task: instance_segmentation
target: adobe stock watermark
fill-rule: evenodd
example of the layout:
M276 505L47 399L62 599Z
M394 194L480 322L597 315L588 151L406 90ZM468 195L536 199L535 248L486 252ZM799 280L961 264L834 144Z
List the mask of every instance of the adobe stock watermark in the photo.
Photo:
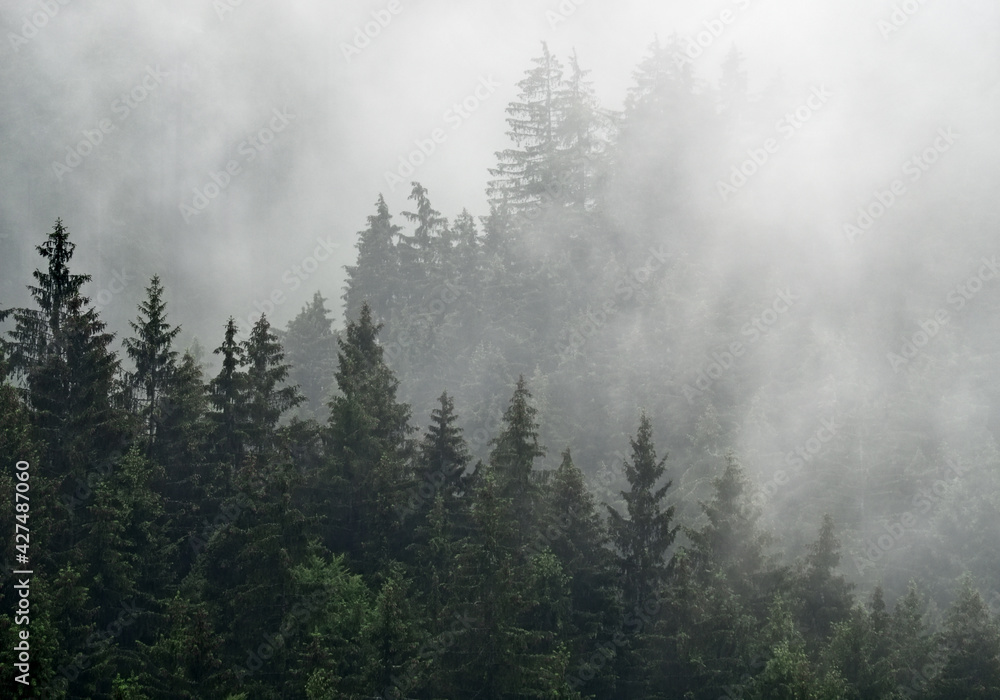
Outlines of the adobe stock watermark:
M555 9L546 10L545 15L547 21L551 29L555 29L561 24L565 23L576 12L579 7L587 2L587 0L561 0Z
M394 171L385 171L384 178L391 191L395 191L397 186L409 180L419 167L437 151L438 147L447 141L448 133L443 127L435 127L426 138L421 138L414 141L416 148L398 157L398 165ZM483 103L491 97L499 86L492 76L480 76L479 81L473 91L459 102L455 103L442 114L442 121L454 131L461 127Z
M734 0L735 10L728 8L721 11L717 17L703 22L704 29L700 31L692 38L688 37L683 52L675 56L675 66L680 68L695 61L720 38L727 28L735 22L740 12L744 11L750 7L752 0Z
M892 11L887 19L880 19L876 22L876 26L884 40L888 40L891 35L903 28L928 0L904 0L903 2L893 5Z
M272 116L258 129L240 142L236 150L239 157L230 159L222 170L207 172L208 179L203 186L192 188L193 196L189 203L185 201L179 204L179 210L185 224L189 224L192 219L200 214L229 187L233 180L245 171L244 167L254 162L260 153L264 151L288 125L297 117L284 108L272 108Z
M340 47L341 52L348 64L357 56L390 25L394 17L401 13L403 7L400 0L389 0L384 9L370 12L372 20L355 27L351 43L341 42Z
M66 157L61 161L52 161L52 170L60 183L64 175L71 172L82 163L104 141L106 136L117 130L119 125L128 119L135 109L163 84L163 79L169 75L158 66L153 67L147 65L145 74L133 87L119 95L110 105L110 110L114 117L105 117L98 120L94 128L81 131L83 139L75 144L66 147Z
M305 257L298 263L284 270L280 279L285 288L275 286L272 290L263 300L257 299L253 301L254 311L250 312L245 319L248 326L252 327L262 313L270 317L276 309L287 301L286 294L298 290L319 268L321 263L328 261L333 254L340 248L340 244L332 241L332 234L328 234L325 238L317 237L315 247L311 254Z
M215 11L220 22L224 21L227 15L234 12L236 8L241 7L244 3L245 0L213 0L212 6Z
M781 143L776 137L769 137L757 148L747 149L747 159L731 167L728 181L717 180L716 189L723 202L727 202L731 196L736 194L780 149ZM828 101L833 96L823 85L812 88L809 97L793 111L787 113L775 123L775 129L786 141L792 138Z
M72 0L40 0L39 5L40 9L28 15L23 16L18 33L8 32L8 38L15 53L19 52L21 47L28 44L31 40L38 36L42 29L59 14L61 8L69 4Z
M866 569L875 568L877 563L904 538L907 532L914 529L919 522L918 516L925 517L942 502L951 485L966 474L972 471L973 467L960 465L950 458L946 458L946 467L940 470L941 478L935 480L929 488L923 487L913 496L911 504L917 512L906 511L894 523L881 525L885 532L867 541L863 559L859 558L856 553L852 553L852 560L859 574L863 575Z
M883 217L901 197L909 192L903 179L897 177L884 190L876 189L868 203L858 208L857 217L854 222L848 222L843 225L843 230L848 240L852 242L872 228L875 222ZM952 127L938 128L935 139L920 152L905 161L901 167L902 173L911 183L915 183L921 179L940 158L952 148L959 136L953 132Z
M895 374L906 368L939 333L952 319L947 308L940 307L931 316L919 322L918 327L909 337L905 337L897 352L887 352L887 358ZM956 312L962 310L984 287L987 281L996 279L1000 273L1000 263L995 255L988 259L982 257L982 264L975 273L959 284L948 293L946 299Z
M838 431L835 418L820 420L821 426L806 441L784 455L785 463L791 472L798 475L806 465L814 460L836 436ZM771 478L756 488L751 496L751 501L758 506L763 506L781 490L791 482L789 471L779 468L772 474Z
M721 352L713 351L709 362L699 373L695 380L683 385L682 392L690 405L694 399L710 389L713 384L735 365L737 359L743 356L748 348L770 332L781 317L788 312L799 299L789 288L778 291L770 306L741 327L740 334L748 339L746 343L735 341L731 343Z
M94 298L94 308L98 313L104 310L111 302L115 296L124 292L128 285L135 278L128 271L128 269L123 267L119 270L112 270L112 278L108 285L97 292Z

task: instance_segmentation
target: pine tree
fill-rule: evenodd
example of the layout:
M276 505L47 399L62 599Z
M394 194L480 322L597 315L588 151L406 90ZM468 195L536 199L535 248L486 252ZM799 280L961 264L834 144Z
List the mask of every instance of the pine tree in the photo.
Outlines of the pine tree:
M189 700L211 694L221 697L231 689L236 677L232 669L225 667L222 656L224 640L213 628L205 604L191 601L178 592L167 604L165 628L153 644L138 643L137 648L144 665L139 675L140 684L151 696Z
M234 480L234 496L224 500L213 523L216 529L209 534L196 561L181 590L190 600L204 603L212 629L224 639L222 657L226 666L234 669L239 680L236 689L254 697L266 698L279 696L280 679L292 670L296 657L294 642L305 632L300 628L288 629L287 620L300 601L295 584L294 566L315 551L308 538L314 526L310 519L293 504L291 495L301 482L294 466L284 460L275 458L265 465L249 459ZM262 643L266 643L275 651L272 655L256 653Z
M350 571L343 555L323 556L316 552L292 570L297 591L311 613L304 621L301 652L292 676L296 686L302 685L309 700L335 700L346 697L356 698L371 697L376 693L384 693L384 688L376 688L367 682L364 671L375 650L361 643L368 641L362 633L372 618L374 603L372 594L360 576Z
M970 576L966 575L961 582L957 599L950 609L938 642L943 661L940 671L931 682L928 697L932 700L983 700L1000 697L1000 626L991 618L987 607L973 584Z
M15 324L8 347L10 365L15 375L24 379L24 394L40 439L46 451L41 472L56 478L60 489L74 479L84 479L87 467L115 453L126 438L123 420L113 406L116 397L115 380L120 363L110 347L113 338L81 292L82 285L91 280L90 275L71 274L69 266L75 247L61 221L57 220L53 231L37 250L47 262L47 271L34 270L37 286L28 286L37 308L11 309Z
M347 280L343 297L345 303L344 312L346 320L358 319L363 304L368 303L373 317L377 322L383 323L389 320L398 302L397 296L400 291L396 288L399 275L399 263L395 240L400 234L399 227L391 223L391 215L381 194L376 203L376 214L368 216L368 228L359 232L357 265L347 267Z
M936 648L936 641L929 632L928 626L924 618L925 602L915 583L911 582L905 596L896 602L887 631L892 651L892 665L895 675L896 686L901 689L905 697L925 697L928 682L934 674L934 669L940 669L943 656ZM924 673L925 669L932 672L928 674Z
M625 461L624 468L631 491L621 493L626 505L628 519L610 506L606 506L610 515L609 526L612 540L618 552L618 561L626 609L640 608L649 598L657 597L667 571L666 555L676 536L677 526L671 527L675 507L663 508L663 501L672 481L656 488L664 474L666 457L658 461L653 443L651 422L643 411L635 438L631 438L631 463Z
M447 220L434 210L427 195L427 189L418 182L413 182L409 198L415 202L416 212L403 212L403 216L415 226L413 236L401 235L397 248L399 252L401 277L410 297L419 304L426 296L425 291L433 285L451 246L451 237L447 229Z
M336 367L336 335L333 331L324 299L317 290L312 299L288 325L284 336L283 343L290 364L289 381L299 387L305 399L302 406L304 417L319 419L325 411L326 402L330 401Z
M153 488L158 467L150 463L136 445L97 487L89 509L90 521L86 527L86 535L81 544L88 562L89 594L97 609L96 625L98 630L118 629L118 633L102 640L111 663L116 670L134 669L131 650L137 640L154 641L162 600L173 583L172 563L176 556L176 545L169 541L166 516L161 496ZM112 677L113 673L105 674L105 681Z
M124 344L128 355L136 365L133 380L143 391L145 399L142 414L145 418L148 453L152 453L158 422L157 415L162 409L159 402L176 366L177 352L172 349L172 343L181 330L180 326L171 327L166 318L166 303L162 300L163 290L158 276L154 275L146 289L147 297L139 306L140 316L129 323L136 337L124 339Z
M282 386L289 374L289 365L283 362L285 353L264 314L254 325L249 338L243 344L242 362L246 368L244 381L245 429L247 452L263 463L275 448L275 434L280 418L284 413L300 404L303 400L297 386Z
M726 467L722 475L714 480L714 494L712 500L700 505L708 522L699 530L684 530L692 543L688 551L694 567L701 577L711 578L719 573L741 595L747 596L748 602L767 607L775 589L785 572L771 568L772 560L767 551L773 537L759 527L760 510L751 502L748 478L734 455L726 454ZM759 606L757 612L765 612Z
M562 634L571 653L571 686L581 687L582 693L610 696L614 688L613 667L609 662L595 670L592 661L596 652L604 654L615 648L613 639L623 612L619 601L615 559L609 548L609 537L592 495L587 489L582 472L574 463L569 448L562 453L562 461L548 485L546 516L530 546L538 550L550 549L560 563L568 578L571 606L567 628Z
M650 421L643 411L636 436L631 439L631 462L624 462L625 475L631 490L621 493L626 506L628 519L608 504L610 537L616 552L616 561L623 604L628 620L638 626L619 648L615 662L618 679L617 694L623 698L643 697L648 691L648 672L644 668L648 662L648 656L642 652L649 644L651 615L658 611L668 568L667 553L676 535L677 527L672 525L674 506L663 508L663 501L672 481L658 487L665 472L666 457L657 460Z
M404 509L405 489L412 484L408 463L412 452L409 406L395 401L399 382L383 360L383 349L376 339L381 326L373 321L371 308L364 303L358 321L349 321L343 337L339 338L338 369L335 376L340 392L331 402L328 438L333 480L344 490L336 507L340 515L333 524L337 533L330 541L331 548L365 558L367 572L391 559L390 543L394 549L401 533L399 515Z
M537 488L532 479L535 460L545 454L544 449L539 445L537 411L531 403L532 397L522 374L518 380L514 392L504 413L500 434L491 441L492 448L489 461L496 474L501 497L511 500L516 515L522 542L533 530L537 515L538 495Z
M889 634L890 617L886 611L881 587L876 587L866 608L859 606L854 608L846 619L834 624L832 637L827 648L823 650L824 666L835 669L852 691L850 697L871 698L875 700L896 700L899 696L894 664L892 641Z
M515 146L497 153L498 165L489 172L495 179L490 182L488 189L491 205L504 209L514 216L536 211L554 198L553 193L559 193L559 176L556 159L561 116L558 112L557 97L562 81L562 67L543 41L541 56L532 60L535 65L518 84L519 91L518 100L507 107L508 135Z
M801 604L800 619L803 635L809 648L814 650L827 639L835 624L846 619L852 607L851 585L842 576L835 573L840 561L840 544L834 532L834 524L831 516L827 513L823 518L818 540L810 546L805 562L805 571L801 574L797 596Z
M179 576L187 572L197 551L187 544L196 540L203 528L199 524L204 513L217 513L220 503L216 496L223 491L224 484L217 482L209 451L209 440L212 428L208 415L209 400L201 369L190 352L185 352L180 363L171 375L160 404L161 410L155 417L157 421L155 449L152 454L153 461L163 467L163 489L164 507L170 519L169 534L171 541L181 543L176 570Z
M450 513L455 511L457 498L462 490L462 483L466 468L471 460L461 429L457 425L453 399L445 392L438 399L440 407L433 410L431 416L432 422L419 445L417 455L417 499L428 506L439 493L444 499L446 508ZM430 490L431 494L425 495L424 490Z
M725 471L715 480L712 500L700 504L706 521L700 529L684 528L689 544L675 553L672 563L673 569L661 620L656 626L656 643L661 646L659 656L668 660L659 670L655 678L673 678L679 692L716 697L727 689L740 684L743 677L753 669L754 661L772 653L775 645L801 637L797 631L779 634L771 641L761 640L759 631L772 617L775 597L787 594L786 571L775 564L768 552L771 536L758 525L760 511L752 504L748 480L740 464L732 454L727 454Z
M555 132L558 143L556 158L557 168L560 174L560 198L576 213L592 212L597 204L597 198L606 171L613 120L601 110L588 76L590 72L581 68L574 49L568 64L569 70L556 95L557 113L561 116ZM579 225L583 220L577 219Z
M531 556L523 546L523 536L519 535L518 513L512 499L502 495L502 476L492 463L481 468L471 507L474 527L459 549L455 564L454 602L447 608L451 624L450 642L442 654L442 663L452 672L441 674L441 686L434 689L437 694L458 698L551 697L580 697L570 689L568 651L554 632L565 618L552 608L568 598L565 575L551 551Z
M225 466L228 473L225 479L226 489L231 487L234 473L240 466L244 456L246 437L244 429L247 414L246 397L246 376L240 369L245 363L244 354L245 348L237 339L238 328L231 316L227 322L223 343L213 352L222 356L222 366L219 373L209 384L209 397L213 412L211 416L214 426L213 436L216 453Z

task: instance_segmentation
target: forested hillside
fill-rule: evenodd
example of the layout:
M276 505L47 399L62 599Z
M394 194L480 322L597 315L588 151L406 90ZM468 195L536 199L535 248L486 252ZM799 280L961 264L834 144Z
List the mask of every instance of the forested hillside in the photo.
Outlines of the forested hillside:
M181 343L184 325L169 301L185 295L152 276L129 326L111 329L93 304L91 278L75 263L72 211L38 236L29 306L0 308L0 442L2 523L30 527L30 547L6 539L0 641L10 651L30 629L31 689L5 654L1 682L10 697L150 699L386 698L935 699L1000 699L1000 459L994 439L997 417L995 213L967 213L967 199L986 186L945 170L956 135L944 128L928 136L941 159L936 187L900 201L877 232L864 205L837 233L855 244L847 253L791 214L782 230L742 209L768 162L837 96L823 87L790 96L776 79L767 96L749 93L742 57L733 49L716 86L695 79L677 38L651 44L620 112L603 107L577 55L555 56L542 44L507 108L509 132L485 181L491 210L442 216L427 186L410 181L409 209L395 213L377 192L346 275L343 328L330 320L338 301L317 295L282 329L261 313L252 324L221 318L208 350ZM17 612L19 569L32 569L29 612ZM929 290L903 274L888 286L883 278L906 268L943 281ZM962 233L949 244L924 221L929 213Z

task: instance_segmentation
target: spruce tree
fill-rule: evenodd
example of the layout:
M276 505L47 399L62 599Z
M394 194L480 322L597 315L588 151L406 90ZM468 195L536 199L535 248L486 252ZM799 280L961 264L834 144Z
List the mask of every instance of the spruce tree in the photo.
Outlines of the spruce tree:
M24 395L40 440L46 449L40 472L54 477L63 488L75 479L84 480L87 468L116 453L127 437L122 418L113 405L116 397L115 382L120 363L110 347L113 338L81 289L91 276L71 273L69 266L75 247L61 221L57 220L54 229L36 250L47 263L46 271L34 270L37 285L28 287L37 308L10 309L15 325L9 344L9 359L14 375L24 380Z
M810 546L805 562L805 569L800 575L797 596L800 603L800 620L803 636L812 651L826 641L835 624L846 619L852 607L851 585L836 570L840 560L840 544L834 532L833 518L828 514L824 514L818 540Z
M138 319L129 322L135 336L124 340L126 351L136 367L132 380L144 393L143 407L140 415L144 418L148 454L152 454L158 421L157 416L162 409L159 402L169 382L176 365L177 352L172 349L172 343L181 330L180 326L171 327L166 318L166 304L162 297L164 291L158 276L154 275L146 289L147 298L140 304Z
M518 99L507 107L508 135L514 146L497 153L498 163L490 172L494 179L490 181L488 189L491 205L504 209L514 216L536 212L559 193L559 175L556 157L561 117L558 111L557 96L561 87L563 70L558 60L550 53L547 44L542 42L542 56L533 59L534 66L518 84L519 92Z
M272 330L263 313L254 326L249 337L243 344L242 361L245 367L244 385L245 427L247 453L264 462L275 448L275 433L280 419L284 413L300 404L303 400L297 386L282 386L289 375L289 365L284 362L284 353L276 334Z
M245 429L247 412L246 397L246 377L240 368L245 364L244 345L237 340L238 327L231 316L226 325L223 343L213 352L222 356L222 366L219 373L209 384L209 396L212 409L213 437L216 454L225 466L226 476L224 481L226 488L231 487L234 474L241 464L244 456L246 438Z
M325 420L326 403L330 400L336 368L336 337L322 296L317 290L311 302L305 305L297 316L288 323L283 342L289 365L289 382L300 387L304 400L301 413L305 417Z
M532 397L522 374L518 380L514 392L504 413L500 434L491 440L492 449L489 458L489 463L495 472L501 497L510 500L517 517L518 530L523 542L534 528L538 504L538 489L532 478L535 460L545 454L538 440L537 410L531 403Z
M928 696L930 700L983 700L1000 697L1000 627L990 615L988 608L973 584L970 576L966 574L961 581L958 596L948 613L944 627L938 638L938 647L943 659L939 673L931 681Z
M438 399L440 406L431 412L432 422L419 445L417 453L417 486L416 499L428 509L436 495L442 495L448 513L454 513L457 499L462 490L463 477L471 458L462 435L462 429L458 427L452 398L445 391Z
M360 232L357 244L358 256L356 265L347 267L347 280L343 297L345 319L357 320L363 304L368 303L373 317L377 322L383 323L389 320L397 304L399 268L398 254L395 243L400 234L400 228L391 222L391 216L384 198L380 195L376 203L376 214L368 216L368 228Z
M631 490L621 492L626 506L627 518L607 504L610 535L616 554L620 588L630 634L619 647L615 661L615 668L618 675L617 694L623 698L643 697L648 691L648 672L645 668L650 657L642 651L649 645L648 635L652 632L651 615L658 611L668 568L667 553L676 535L677 527L672 525L674 506L665 507L663 502L672 481L658 486L664 476L666 457L657 460L650 421L643 411L635 438L630 438L631 450L630 462L624 462L625 475Z
M664 498L672 482L658 486L665 472L666 457L657 461L650 420L643 411L636 436L630 439L632 461L624 463L625 475L631 490L621 493L626 505L627 518L610 506L606 506L610 517L609 526L612 540L618 553L618 563L626 608L630 610L643 605L646 600L659 595L659 588L665 579L667 570L667 553L676 536L677 526L672 526L674 506L663 507Z
M374 322L371 308L363 303L358 321L349 321L343 336L339 338L338 369L335 376L340 393L331 401L328 440L332 478L339 491L331 533L330 546L336 551L349 551L354 556L363 558L368 572L387 562L399 544L400 514L404 508L406 489L413 484L409 463L412 453L409 406L395 400L399 382L383 361L383 349L377 339L381 325Z
M593 663L595 653L606 654L615 648L613 640L623 613L619 599L615 557L609 548L609 537L592 495L587 489L582 472L574 463L569 448L562 453L562 460L547 487L545 516L539 525L539 532L528 545L537 551L551 550L569 580L569 597L571 606L566 627L561 634L571 653L570 678L572 687L579 687L583 693L609 697L614 689L613 664L607 663L596 669Z

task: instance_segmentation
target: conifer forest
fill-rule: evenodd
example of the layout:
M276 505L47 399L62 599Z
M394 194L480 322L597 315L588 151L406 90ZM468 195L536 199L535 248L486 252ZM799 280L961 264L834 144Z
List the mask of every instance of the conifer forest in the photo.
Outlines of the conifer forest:
M781 0L657 3L650 0L292 1L227 0L132 3L9 0L0 11L0 698L84 700L586 700L1000 700L1000 113L1000 7L986 1L851 0L827 6Z

